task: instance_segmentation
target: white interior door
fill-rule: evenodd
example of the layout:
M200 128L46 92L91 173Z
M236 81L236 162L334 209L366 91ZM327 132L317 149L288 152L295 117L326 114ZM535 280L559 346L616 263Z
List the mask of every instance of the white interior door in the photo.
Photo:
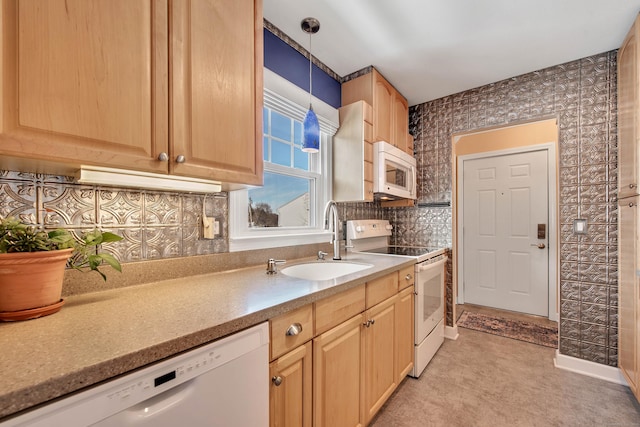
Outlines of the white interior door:
M463 161L463 249L464 301L469 303L544 316L548 316L548 270L549 266L548 239L549 220L548 207L548 153L543 150L467 160ZM539 227L544 227L544 237L538 234Z

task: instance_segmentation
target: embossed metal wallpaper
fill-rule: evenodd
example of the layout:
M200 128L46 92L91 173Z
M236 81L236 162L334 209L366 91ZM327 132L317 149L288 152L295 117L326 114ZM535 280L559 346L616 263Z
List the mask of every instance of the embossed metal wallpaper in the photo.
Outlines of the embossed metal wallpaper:
M15 216L26 222L48 229L65 228L77 235L97 227L114 232L123 237L122 241L109 244L103 249L110 251L122 262L216 253L228 251L227 228L228 205L226 192L206 197L206 213L221 220L221 237L211 240L201 240L201 217L204 195L110 188L77 184L71 177L4 171L0 171L0 216Z
M617 174L617 92L616 50L515 77L412 107L410 111L410 131L416 137L415 150L419 173L419 203L451 202L451 134L460 132L539 118L559 117L560 284L560 352L566 355L612 366L617 365ZM421 244L451 236L451 222L450 209L423 208L396 210L394 214L399 240L404 244ZM572 221L577 217L587 218L589 225L587 235L578 236L572 233Z

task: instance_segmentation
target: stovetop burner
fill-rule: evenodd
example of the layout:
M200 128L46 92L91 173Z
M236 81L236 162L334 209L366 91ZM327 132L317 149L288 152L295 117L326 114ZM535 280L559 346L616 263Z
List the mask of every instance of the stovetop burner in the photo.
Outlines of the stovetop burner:
M351 220L347 222L347 245L352 251L385 255L392 255L410 257L415 258L418 263L434 259L444 253L444 248L389 245L389 239L392 233L393 228L387 220Z

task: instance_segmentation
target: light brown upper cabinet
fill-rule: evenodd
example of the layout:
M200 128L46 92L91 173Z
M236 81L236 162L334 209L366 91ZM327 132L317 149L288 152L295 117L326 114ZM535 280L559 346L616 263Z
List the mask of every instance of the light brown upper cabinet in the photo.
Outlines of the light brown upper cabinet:
M229 2L146 0L3 0L2 5L2 58L0 146L1 167L55 173L69 173L86 164L160 173L169 173L232 182L255 184L262 181L262 25L261 0L244 0Z
M203 0L173 0L171 10L172 33L171 38L171 128L170 149L174 155L184 155L184 162L170 162L170 171L175 174L208 178L222 181L262 185L262 150L263 38L262 0L207 1Z
M372 69L372 71L342 84L342 104L345 105L362 100L372 105L373 109L373 141L385 141L413 155L413 147L408 147L408 102L377 70Z

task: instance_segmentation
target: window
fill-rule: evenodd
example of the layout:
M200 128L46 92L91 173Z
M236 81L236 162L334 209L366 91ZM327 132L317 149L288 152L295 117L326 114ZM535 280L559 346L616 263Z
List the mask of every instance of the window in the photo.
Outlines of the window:
M281 227L315 227L315 206L318 202L316 195L321 175L319 165L322 157L321 153L311 154L301 151L302 137L302 122L286 116L265 106L263 113L264 186L248 190L248 228Z
M337 128L337 123L332 123L321 115L320 110L337 122L337 110L317 100L313 104L320 121L321 135L320 153L309 154L302 151L302 123L308 107L302 107L306 100L308 106L308 94L265 69L265 85L263 117L264 186L230 192L230 250L232 251L323 242L328 241L327 233L322 228L321 216L325 205L331 196L331 137ZM276 86L276 90L270 90L269 83Z

